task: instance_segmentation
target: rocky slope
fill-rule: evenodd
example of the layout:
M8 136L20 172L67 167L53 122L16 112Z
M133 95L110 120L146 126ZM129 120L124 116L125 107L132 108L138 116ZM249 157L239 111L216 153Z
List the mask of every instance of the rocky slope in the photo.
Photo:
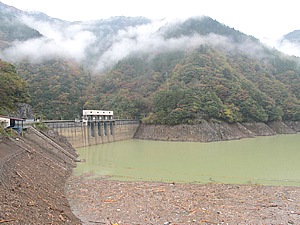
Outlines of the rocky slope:
M208 142L217 141L234 140L244 138L248 138L258 136L268 136L278 134L290 134L295 133L300 131L300 121L292 121L284 123L279 121L277 122L271 122L267 124L258 122L252 123L227 123L218 121L210 122L203 120L201 124L193 125L179 125L175 126L157 125L141 125L135 134L134 138L141 139L153 140L170 141L189 141Z
M74 216L70 209L69 203L65 196L64 190L66 180L71 174L71 170L75 165L73 161L76 156L74 149L66 143L66 139L50 131L44 134L30 128L24 137L17 136L13 138L3 137L0 140L0 223L11 224L81 224L80 220Z

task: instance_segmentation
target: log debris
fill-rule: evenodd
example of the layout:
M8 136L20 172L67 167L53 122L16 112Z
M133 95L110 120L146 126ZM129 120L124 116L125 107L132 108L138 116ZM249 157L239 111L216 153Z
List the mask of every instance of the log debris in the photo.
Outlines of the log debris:
M198 184L179 184L152 182L127 182L115 181L102 178L92 178L83 176L69 178L67 193L68 197L72 203L72 207L77 209L77 216L85 223L92 221L100 221L108 216L111 218L111 224L116 223L120 225L131 224L200 224L204 225L213 224L300 224L300 187L285 187L250 185L239 185L211 184L202 185ZM84 197L79 193L84 191Z

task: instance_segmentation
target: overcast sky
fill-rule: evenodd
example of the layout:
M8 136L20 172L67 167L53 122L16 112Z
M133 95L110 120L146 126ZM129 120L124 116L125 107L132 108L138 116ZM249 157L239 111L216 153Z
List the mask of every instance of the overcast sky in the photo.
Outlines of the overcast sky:
M218 21L249 35L253 35L263 41L267 39L275 39L296 29L300 29L300 23L299 2L296 0L278 0L274 1L258 0L163 0L84 0L12 0L0 0L4 3L23 10L36 11L40 11L45 13L49 16L71 21L83 21L101 19L106 19L113 16L143 16L151 19L174 18L183 18L191 16L204 15L209 16Z

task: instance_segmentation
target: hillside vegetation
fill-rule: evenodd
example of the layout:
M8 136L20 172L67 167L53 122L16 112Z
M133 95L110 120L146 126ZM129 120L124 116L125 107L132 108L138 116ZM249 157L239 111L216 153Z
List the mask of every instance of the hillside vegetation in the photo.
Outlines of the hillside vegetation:
M18 71L29 84L29 89L31 96L31 104L38 116L50 119L71 119L78 118L84 104L89 95L87 91L92 82L90 74L75 62L68 60L58 59L32 65L28 62L25 62L18 64Z
M191 124L197 123L204 119L220 119L230 122L253 121L300 120L299 87L299 69L295 61L277 57L273 58L274 64L267 61L262 61L248 56L242 53L227 53L203 44L197 49L187 52L173 52L158 54L151 57L143 56L131 57L118 63L113 70L109 72L103 77L99 78L99 82L96 86L97 90L94 97L85 106L89 108L110 108L115 110L116 114L122 117L131 117L143 115L148 115L143 119L145 123L176 124L184 123Z
M6 62L0 60L0 114L7 114L13 112L17 109L17 104L20 103L28 103L30 99L28 86L26 81L17 74L16 69L14 66Z

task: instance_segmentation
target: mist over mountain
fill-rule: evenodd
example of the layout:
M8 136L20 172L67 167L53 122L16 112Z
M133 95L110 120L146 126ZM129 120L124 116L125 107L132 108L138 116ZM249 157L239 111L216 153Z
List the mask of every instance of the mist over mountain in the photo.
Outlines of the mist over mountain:
M20 62L23 60L27 60L33 63L49 60L61 57L71 59L87 66L91 69L99 70L105 67L101 59L102 55L105 59L108 57L119 59L121 56L113 56L109 54L104 55L112 46L114 42L118 42L121 36L130 29L139 25L149 24L150 20L143 18L137 18L117 17L106 20L93 21L87 22L70 22L52 18L42 13L32 12L24 12L5 5L1 2L1 13L3 26L1 26L0 33L1 42L6 42L1 49L0 57L5 60L13 62ZM26 32L29 35L25 36ZM20 29L26 29L25 31Z
M109 19L85 22L70 22L50 17L38 12L24 12L0 3L1 14L5 25L0 27L0 58L15 64L18 72L28 83L33 109L38 113L49 119L72 118L79 117L82 108L114 110L117 116L128 118L146 116L143 122L175 125L181 123L191 124L198 123L203 119L216 119L231 122L258 121L265 122L277 120L300 120L300 114L300 71L298 58L289 56L265 46L257 38L242 33L208 17L195 17L183 20L160 20L154 21L141 17L114 17Z
M5 35L10 37L0 38L2 42L7 43L1 48L0 57L5 60L16 63L25 60L35 63L59 57L72 59L94 71L102 71L112 66L120 60L127 56L136 52L154 52L181 48L183 49L195 47L205 43L216 45L222 45L228 48L236 48L232 44L237 44L247 46L251 49L258 44L258 40L243 34L220 23L208 17L204 17L192 18L185 21L179 20L170 21L166 20L152 21L146 18L140 17L136 18L120 17L116 17L106 20L101 20L86 22L70 22L52 18L42 13L34 12L26 12L18 10L1 3L1 14L3 18L2 23L7 27L6 31L2 25L1 37ZM27 29L24 31L19 29Z
M288 54L300 57L300 30L295 30L283 36L278 42L277 48L284 52L288 53Z
M10 46L15 40L24 41L25 41L32 38L38 38L42 36L39 32L35 30L28 26L18 19L18 18L22 13L23 12L19 10L12 7L7 6L4 4L0 2L0 48L3 49Z
M300 30L296 30L294 31L289 33L285 35L284 35L283 39L287 40L294 43L300 43Z

